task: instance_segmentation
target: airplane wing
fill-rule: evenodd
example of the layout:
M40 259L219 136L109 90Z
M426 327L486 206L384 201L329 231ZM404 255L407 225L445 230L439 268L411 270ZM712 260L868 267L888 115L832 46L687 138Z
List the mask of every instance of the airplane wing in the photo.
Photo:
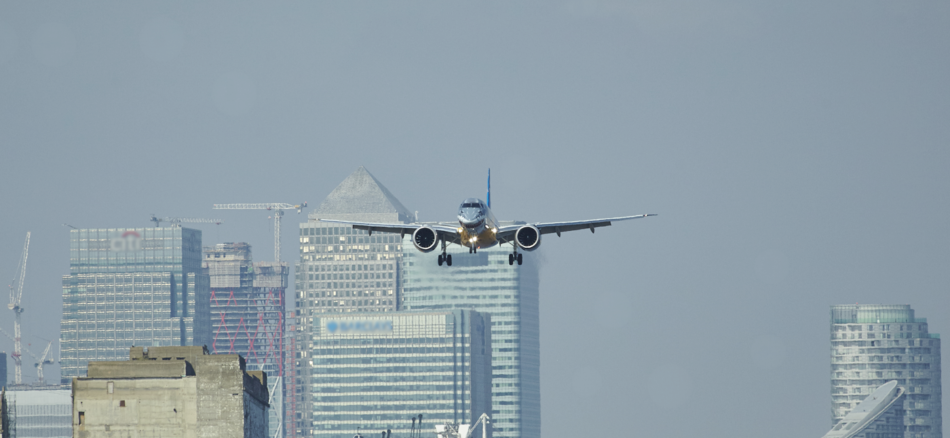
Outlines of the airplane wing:
M370 235L375 232L400 234L402 236L413 233L417 229L421 227L426 226L435 230L446 243L460 243L459 236L456 228L437 224L402 224L361 222L325 219L318 219L322 222L338 223L350 225L355 229L368 231Z
M539 223L529 224L538 228L541 234L545 234L556 233L559 237L562 232L589 229L593 233L595 228L600 227L610 226L612 222L626 220L642 218L652 216L656 216L656 214L642 214L640 215L619 217L598 219L577 221ZM511 242L514 238L514 234L522 225L512 225L498 229L497 237L500 242Z

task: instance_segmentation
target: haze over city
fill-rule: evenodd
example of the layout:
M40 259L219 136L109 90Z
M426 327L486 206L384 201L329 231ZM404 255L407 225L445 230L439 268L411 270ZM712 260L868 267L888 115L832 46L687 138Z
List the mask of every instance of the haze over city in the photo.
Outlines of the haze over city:
M492 168L492 208L500 220L551 221L656 213L660 215L587 232L545 235L542 248L525 256L540 259L541 419L545 436L584 436L593 430L629 428L639 435L728 437L742 430L767 430L770 437L822 436L831 427L829 305L854 303L911 304L933 333L949 333L950 190L950 84L950 5L933 1L865 2L845 0L792 3L580 0L576 1L446 3L442 2L233 4L224 2L141 4L5 2L0 7L0 279L13 278L26 231L33 233L23 298L23 338L32 350L59 338L63 275L69 273L69 228L150 227L150 215L223 219L223 225L199 224L203 244L249 242L256 260L272 259L274 222L266 211L211 210L214 203L263 202L310 203L303 213L283 216L282 261L298 261L297 225L345 178L363 165L422 221L453 221L460 200L485 196L485 173ZM12 332L12 312L0 308L0 327ZM47 381L59 381L58 368L47 366ZM0 337L0 351L12 352L12 342ZM25 380L35 379L32 367L24 367Z

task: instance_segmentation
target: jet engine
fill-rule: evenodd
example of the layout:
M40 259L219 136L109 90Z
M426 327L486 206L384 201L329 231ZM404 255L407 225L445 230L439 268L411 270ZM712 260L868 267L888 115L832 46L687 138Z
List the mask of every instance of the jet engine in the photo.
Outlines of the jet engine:
M421 252L426 253L433 251L436 247L438 243L438 235L436 231L429 227L423 226L415 230L412 235L412 241L415 247Z
M515 241L520 248L526 251L532 251L536 249L540 246L541 236L539 229L529 224L518 229L515 233Z

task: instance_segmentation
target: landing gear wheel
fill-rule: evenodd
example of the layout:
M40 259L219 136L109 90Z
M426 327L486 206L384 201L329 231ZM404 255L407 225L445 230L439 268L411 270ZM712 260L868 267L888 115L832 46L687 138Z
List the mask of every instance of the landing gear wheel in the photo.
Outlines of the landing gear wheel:
M446 262L448 266L452 266L452 257L450 254L445 256L446 258Z
M469 249L469 253L472 254L473 252L473 248L470 247Z
M441 266L443 265L443 257L444 256L440 255L438 257L438 265Z
M517 256L517 259L518 265L522 265L523 257L522 259L522 254L519 253Z
M477 247L473 247L472 249L472 253L476 253L477 255Z
M514 258L514 254L509 254L508 261L509 265L513 265L515 257Z

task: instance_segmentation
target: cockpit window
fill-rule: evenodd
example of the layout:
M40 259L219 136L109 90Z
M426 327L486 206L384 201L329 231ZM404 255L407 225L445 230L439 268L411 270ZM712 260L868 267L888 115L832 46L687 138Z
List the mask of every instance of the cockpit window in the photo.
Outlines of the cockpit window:
M462 208L479 208L479 204L475 203L464 203L462 206Z

